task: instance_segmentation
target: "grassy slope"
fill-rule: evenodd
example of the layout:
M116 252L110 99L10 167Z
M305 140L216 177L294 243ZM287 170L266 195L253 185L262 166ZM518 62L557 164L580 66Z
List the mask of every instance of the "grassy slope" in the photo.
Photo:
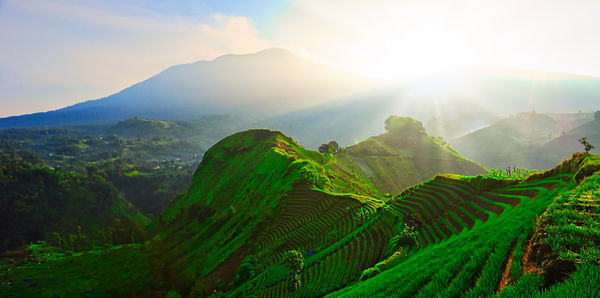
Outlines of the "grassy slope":
M12 263L8 259L0 260L0 296L19 297L62 297L77 297L86 296L97 297L120 296L144 296L161 295L166 288L165 284L153 274L148 261L150 251L148 245L138 244L112 246L107 249L70 254L66 254L51 250L42 245L31 245L31 260L19 265Z
M364 172L357 174L358 165L353 169L339 161L352 153L347 151L340 156L328 157L301 148L290 139L277 132L255 130L240 133L225 139L212 148L199 168L192 186L186 195L172 203L161 219L159 231L153 242L157 268L162 272L164 278L182 293L206 294L215 291L225 291L231 296L293 296L304 297L321 296L354 283L363 270L384 260L384 271L411 267L391 266L412 259L421 267L419 253L463 245L462 253L465 257L478 253L479 257L463 278L470 280L494 251L495 246L502 246L495 254L486 286L458 285L448 291L471 289L473 294L492 293L504 260L511 246L523 242L531 230L536 218L546 207L554 194L567 186L559 173L515 186L520 181L509 181L496 178L453 176L439 177L405 192L388 202L386 208L380 208L382 203L369 198L377 181L369 183L369 177ZM410 213L423 220L424 225L418 234L425 248L402 258L390 257L389 240L401 229L402 217ZM295 293L287 289L287 269L280 264L284 251L298 248L306 257L305 267L301 275L302 287ZM240 265L245 263L251 255L257 260L251 276L244 280L237 279ZM386 156L385 149L402 152L388 145L396 138L386 140L384 135L377 149L378 156ZM413 145L430 139L417 132L402 139ZM463 246L464 239L476 239L476 246ZM348 192L360 193L362 197L341 195ZM496 232L506 236L489 241ZM425 267L437 268L434 262ZM427 291L437 288L430 284ZM438 265L449 261L440 259ZM496 227L505 227L501 232ZM452 255L446 252L439 255Z
M541 274L530 274L526 275L512 286L508 287L501 293L503 297L511 297L527 295L531 297L598 297L600 293L600 248L598 244L600 237L598 230L600 223L598 216L600 209L597 203L600 196L598 189L600 182L600 171L584 179L574 188L558 195L554 201L542 215L540 220L536 225L533 236L530 242L531 251L526 266L537 269ZM600 156L585 156L584 163L589 166L599 169ZM546 286L546 290L538 291L539 286Z
M410 186L421 182L443 173L452 173L468 175L483 174L487 172L484 167L466 159L441 139L427 136L420 122L409 118L391 116L386 122L387 133L369 139L356 145L348 147L341 156L336 157L336 164L342 169L366 180L370 180L379 191L387 193L398 193Z
M539 147L561 135L564 131L568 131L582 124L582 121L591 121L591 115L586 113L578 114L556 114L522 113L499 121L485 128L481 129L459 138L451 142L457 150L472 159L494 168L503 168L515 166L529 168L547 168L551 167L561 160L567 158L569 154L580 149L567 151L567 153L559 156L552 156L543 161L538 159L540 154L546 155L553 153Z
M525 263L521 262L528 238L536 223L536 219L558 195L570 189L599 168L597 158L579 155L552 170L532 176L525 181L479 176L443 175L407 189L385 203L372 197L383 192L374 188L378 183L359 170L359 165L342 161L350 152L334 157L303 149L292 140L278 132L263 130L249 130L225 138L207 152L188 191L172 203L155 224L155 235L149 246L141 245L143 253L129 253L134 247L118 250L115 256L110 250L64 258L48 268L42 265L20 268L9 276L29 285L29 280L36 280L38 287L26 286L24 291L38 291L82 294L93 293L128 294L139 289L174 289L182 295L206 295L215 291L231 296L282 296L311 297L329 294L354 297L367 296L486 296L496 293L503 272L509 272L515 287L509 286L506 291L530 290L540 284L539 280L523 274ZM394 253L389 240L402 229L404 217L409 214L419 218L424 225L418 230L422 248L407 248ZM300 274L302 285L296 292L290 292L287 286L288 270L280 263L284 252L291 249L298 249L305 257L304 268ZM71 281L50 285L54 277L48 270L54 268L67 272L81 270ZM402 141L413 145L424 142L418 124L409 122L416 133L403 136ZM377 153L403 152L389 145L394 141L378 137ZM362 271L373 266L384 272L363 282L357 282ZM572 289L582 285L581 275L596 268L587 266L564 286ZM393 122L387 124L390 132L399 133ZM110 275L123 278L122 286L117 290L118 281ZM0 290L13 291L14 287L1 286ZM505 262L511 255L514 260L509 267ZM105 263L115 268L110 270L100 265ZM168 285L157 282L158 276ZM149 259L152 270L146 265ZM138 282L130 280L134 275Z
M570 197L572 193L581 193L579 189L587 191L597 188L597 174L577 187L578 180L598 169L597 156L574 155L574 158L551 170L533 177L523 182L502 187L503 181L479 183L477 177L465 177L459 180L468 181L470 188L483 185L486 190L480 193L487 199L492 192L496 196L521 197L521 202L514 207L507 207L499 216L488 212L487 220L480 220L470 229L439 243L426 245L425 249L409 253L397 261L387 261L377 265L382 266L383 272L364 282L357 283L334 293L330 296L359 297L385 296L404 297L414 296L421 297L431 297L462 296L473 297L494 295L497 291L504 271L508 273L510 283L517 284L506 288L506 297L512 297L531 293L537 295L550 296L554 293L598 293L598 286L582 290L581 286L590 284L582 275L591 272L592 281L597 279L600 272L595 264L580 266L573 279L542 292L537 291L542 284L540 278L523 275L525 246L536 224L536 219L549 205L553 206L564 197ZM532 189L537 189L537 193L531 198L522 197ZM435 180L424 184L421 188L427 188L428 184L435 183ZM586 254L590 255L596 249L591 247ZM512 262L507 265L509 258ZM594 233L587 233L588 237Z
M182 291L197 290L201 292L218 287L218 278L226 285L235 278L236 269L247 255L258 255L260 266L268 266L277 261L270 256L274 253L283 253L287 242L293 242L295 237L276 247L268 247L269 251L258 250L264 238L279 224L285 226L282 222L293 209L284 207L285 197L302 183L309 186L307 197L316 200L303 205L302 212L325 198L333 202L318 214L324 218L330 213L349 213L361 206L375 206L377 201L368 197L356 195L366 194L369 187L337 177L332 170L325 166L329 158L316 152L302 149L291 139L278 132L263 130L251 130L235 134L219 142L208 151L198 169L189 191L173 202L161 217L153 243L156 259L155 266L162 272L164 277ZM299 214L297 218L291 217L292 222L312 220L310 212L305 215ZM342 193L356 193L353 195L337 195Z
M565 134L558 137L543 145L540 150L545 153L540 159L540 163L549 164L556 160L559 160L568 157L571 152L581 150L583 146L578 142L578 138L587 137L589 142L597 147L597 149L593 150L594 153L600 153L600 119L591 121L569 131Z

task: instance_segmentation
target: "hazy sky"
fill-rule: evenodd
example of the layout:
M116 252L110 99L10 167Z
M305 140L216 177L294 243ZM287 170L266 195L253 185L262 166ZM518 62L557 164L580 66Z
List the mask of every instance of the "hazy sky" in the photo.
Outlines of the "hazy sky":
M86 100L107 96L151 76L172 65L211 59L226 53L248 53L274 46L285 47L310 60L353 72L389 79L404 79L412 76L457 69L472 65L492 65L513 66L600 76L600 0L449 0L445 1L411 0L374 0L232 1L217 0L159 1L18 0L0 1L0 117L55 109Z

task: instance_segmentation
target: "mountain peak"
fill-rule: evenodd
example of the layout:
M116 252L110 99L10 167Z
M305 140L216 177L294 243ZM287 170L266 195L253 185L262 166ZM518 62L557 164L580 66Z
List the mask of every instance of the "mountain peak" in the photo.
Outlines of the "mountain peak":
M275 47L273 48L268 48L257 52L245 54L231 54L223 55L218 57L213 61L228 61L251 60L262 60L264 59L269 61L286 60L292 60L290 59L298 60L302 60L290 51L282 48Z

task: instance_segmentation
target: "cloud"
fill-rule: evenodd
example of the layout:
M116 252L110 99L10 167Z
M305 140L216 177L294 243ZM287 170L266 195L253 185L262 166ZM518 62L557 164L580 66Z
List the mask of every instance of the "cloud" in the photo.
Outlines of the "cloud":
M312 0L290 1L259 21L269 26L259 33L253 20L243 16L216 13L206 1L162 1L22 0L0 1L0 65L0 116L57 108L80 101L105 96L134 84L172 65L214 58L222 54L254 52L272 46L285 47L308 59L353 72L394 77L408 76L420 72L483 64L536 68L600 76L600 3L594 0L569 1L523 0L457 0L453 1L433 0L352 0ZM219 1L221 10L233 5L240 13L245 9L267 11L258 4L242 5Z
M270 35L275 43L300 45L309 51L317 60L353 71L375 73L395 68L398 74L430 68L485 64L527 67L596 75L600 77L600 35L596 32L600 25L600 2L591 0L581 1L559 0L555 1L535 0L531 1L511 0L504 1L476 0L436 1L432 0L410 1L381 0L377 1L356 1L336 0L328 1L308 0L295 2L287 12L279 17L274 30Z
M193 16L147 10L142 6L128 5L104 5L86 1L20 1L7 1L0 11L0 27L11 30L0 30L0 90L1 116L54 109L85 100L102 97L118 91L155 74L172 65L212 59L222 54L254 52L269 47L270 43L261 37L252 20L244 17L218 14L206 15L200 13Z

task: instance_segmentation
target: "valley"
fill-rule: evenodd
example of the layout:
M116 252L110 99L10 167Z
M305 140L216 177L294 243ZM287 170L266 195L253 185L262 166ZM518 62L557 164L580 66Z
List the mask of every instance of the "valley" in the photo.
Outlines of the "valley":
M0 0L0 297L142 297L165 298L198 297L372 297L473 298L505 297L600 298L600 38L600 1L400 1L286 0L156 1Z
M223 139L206 151L187 190L170 202L163 212L126 242L114 242L77 250L67 244L61 245L51 238L26 247L23 259L3 258L1 265L12 270L3 272L1 289L8 295L26 296L33 295L103 293L107 295L227 296L298 297L375 295L404 297L441 295L454 296L512 296L527 293L544 296L553 293L580 291L585 295L600 291L596 286L579 287L580 283L589 282L590 275L598 276L594 226L574 228L568 223L583 215L576 211L559 222L546 220L564 214L563 209L595 212L595 185L600 168L600 156L578 153L551 169L515 177L495 170L487 174L486 168L463 157L448 144L427 134L421 123L413 119L393 116L386 120L386 133L327 154L305 149L291 138L277 131L258 129L239 132ZM303 260L294 287L283 260L289 251L297 251ZM80 273L64 281L55 280L49 270L76 270ZM85 238L96 239L90 232L76 237L72 245L85 247ZM550 255L546 247L564 247ZM121 257L122 266L110 265Z

